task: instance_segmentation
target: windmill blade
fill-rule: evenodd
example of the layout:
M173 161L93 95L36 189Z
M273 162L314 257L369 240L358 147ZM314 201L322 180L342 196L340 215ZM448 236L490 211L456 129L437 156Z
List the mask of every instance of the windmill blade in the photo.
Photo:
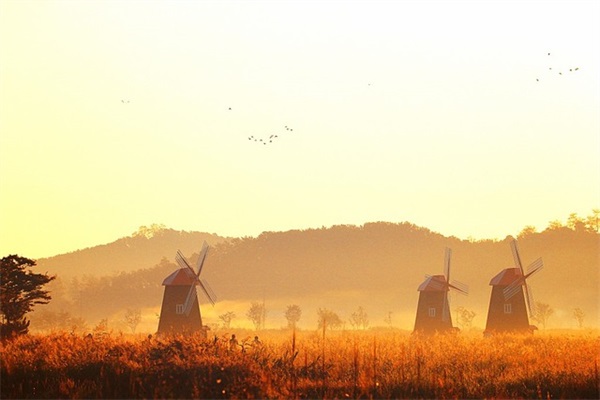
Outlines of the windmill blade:
M504 300L508 300L518 293L520 290L523 283L523 279L521 278L517 278L503 290Z
M190 288L186 300L184 304L185 315L188 316L194 303L194 299L198 298L197 297L196 286L194 282Z
M511 242L511 248L515 265L515 266L521 270L522 275L525 275L523 269L523 268L518 250L516 239Z
M532 316L534 315L534 307L532 294L531 289L530 289L528 284L525 282L524 286L525 296L526 301L529 312L529 315Z
M193 271L192 267L190 265L187 260L181 252L182 251L178 250L177 251L175 258L176 262L178 263L181 268L188 268L192 270Z
M446 278L446 282L450 282L450 263L452 252L451 248L446 247L445 250L444 269L444 275Z
M213 306L214 306L216 301L216 297L214 293L208 284L209 283L205 280L201 280L203 281L198 281L198 283L204 292L206 296Z
M530 308L529 312L532 317L536 314L537 310L536 306L535 305L535 301L533 301L533 291L531 288L531 286L530 285L527 289L527 297L529 300L529 304Z
M539 258L536 260L528 266L527 270L527 274L525 277L526 279L543 268L543 263L542 258Z
M448 286L453 289L464 295L468 295L469 289L468 285L456 280L453 280Z
M442 290L447 289L447 285L443 282L430 275L426 275L426 279L430 279L428 285L431 289L436 290Z
M449 317L449 303L448 294L447 292L444 296L444 300L442 306L442 321L448 321Z
M206 241L205 242L204 240L202 249L199 258L198 257L197 268L198 272L196 274L197 278L200 275L202 268L208 252L209 248L209 247Z

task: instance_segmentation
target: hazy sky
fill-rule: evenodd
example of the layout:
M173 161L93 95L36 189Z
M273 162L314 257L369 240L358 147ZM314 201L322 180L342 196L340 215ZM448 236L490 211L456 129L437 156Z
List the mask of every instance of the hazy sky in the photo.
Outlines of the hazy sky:
M206 231L229 236L254 236L262 232L381 221L409 221L449 236L499 239L516 234L527 224L545 228L550 220L564 219L572 212L588 215L600 202L600 1L473 1L469 2L249 1L0 1L0 36L0 256L16 253L35 259L108 242L132 233L140 226L160 222L174 229ZM279 135L273 144L263 145L247 138Z

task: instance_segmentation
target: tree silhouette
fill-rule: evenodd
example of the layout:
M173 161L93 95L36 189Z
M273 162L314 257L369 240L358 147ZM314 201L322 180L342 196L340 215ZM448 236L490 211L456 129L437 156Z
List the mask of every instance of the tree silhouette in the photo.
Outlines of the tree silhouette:
M300 306L293 304L295 305L288 305L285 314L285 316L288 322L288 328L292 329L296 329L296 325L300 318L302 313Z
M550 305L545 303L537 302L535 304L535 309L534 314L532 318L533 319L541 324L545 330L548 319L550 316L554 314L554 309L550 307Z
M219 315L219 320L220 318L223 323L223 327L226 329L229 329L231 324L231 322L236 316L234 312L230 311L226 312L226 313Z
M365 311L362 306L359 306L357 310L351 314L349 321L352 327L356 329L367 329L369 324L368 317L367 313Z
M576 214L578 213L571 213L568 218L567 221L567 227L568 227L573 230L577 231L581 231L585 230L586 227L584 221Z
M392 329L392 311L388 311L384 319L384 321L388 326L388 328Z
M593 232L599 232L600 230L600 209L592 209L592 214L587 217L586 216L585 224L588 229Z
M334 329L341 327L342 323L343 323L341 319L338 314L332 311L325 308L323 309L319 308L318 313L317 311L318 317L318 328L324 330L328 328Z
M252 322L254 324L255 330L259 330L262 326L264 329L264 322L266 311L264 304L256 302L252 302L251 306L246 315Z
M550 230L556 230L561 228L564 226L560 220L553 220L549 222L547 229Z
M585 314L583 310L579 308L575 308L573 311L573 316L576 320L580 329L583 327L583 323L585 318Z
M521 239L522 238L532 234L536 233L536 229L534 226L528 225L526 226L525 226L517 236L517 238Z
M126 311L125 316L124 318L126 323L132 331L134 334L137 327L141 321L141 310L139 309L129 309L129 307Z
M455 309L455 311L457 315L457 322L463 329L472 327L472 321L476 314L474 311L466 309L465 307L461 306L460 306Z
M16 255L10 255L0 260L0 337L4 338L28 333L30 321L24 316L33 310L34 305L39 304L47 304L51 298L47 291L42 287L56 277L45 274L37 274L27 269L36 265L35 261Z

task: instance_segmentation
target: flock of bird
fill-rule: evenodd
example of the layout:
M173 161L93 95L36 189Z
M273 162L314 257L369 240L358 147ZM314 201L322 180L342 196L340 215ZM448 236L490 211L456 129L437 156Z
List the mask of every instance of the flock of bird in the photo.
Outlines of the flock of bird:
M274 143L277 139L281 136L277 134L272 134L267 137L258 137L251 134L248 138L249 141L257 142L255 143L266 145ZM580 67L572 67L574 68L569 68L569 72L575 72L579 71ZM295 130L286 125L284 128L286 132L292 132ZM122 99L121 102L125 105L131 102L128 100ZM563 75L563 70L558 71L558 75ZM548 67L548 71L553 71L553 67ZM547 52L547 56L551 56L551 52ZM228 111L232 111L232 107L228 107ZM536 81L539 82L541 78L536 78ZM368 83L368 86L372 86L372 83Z
M261 144L266 145L272 143L280 137L276 134L272 134L268 137L256 137L253 135L249 136L247 140L252 141L259 143L257 144ZM287 132L293 132L293 128L291 128L286 125L285 127L284 127Z
M267 137L259 137L252 135L248 137L248 140L251 141L255 142L259 144L267 145L272 143L279 138L279 134L272 134ZM293 132L294 130L288 126L287 125L283 128L288 132ZM232 111L232 107L228 107L228 111Z
M579 70L579 67L575 67L573 68L569 68L569 72L575 72ZM550 71L553 71L553 69L552 67L548 67L549 72ZM562 76L563 74L562 70L557 73ZM549 52L548 51L547 56L551 56L551 53ZM536 81L539 82L540 80L540 78L536 78Z

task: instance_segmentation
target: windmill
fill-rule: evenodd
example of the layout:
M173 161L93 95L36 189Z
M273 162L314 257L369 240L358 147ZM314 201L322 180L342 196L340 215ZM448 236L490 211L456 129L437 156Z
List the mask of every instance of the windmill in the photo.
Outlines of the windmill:
M536 328L529 325L528 310L531 317L535 312L535 305L532 292L527 282L527 279L544 267L541 257L530 264L526 274L523 268L516 241L513 239L510 244L515 266L511 268L507 268L503 270L490 281L492 288L485 333L487 335L497 332L518 331L527 332L531 332Z
M208 252L209 247L205 241L198 259L195 270L179 250L177 251L175 259L181 268L169 275L162 283L165 287L158 329L157 333L162 334L192 332L199 332L206 337L206 330L202 323L197 293L197 286L200 286L203 291L210 302L214 305L216 300L216 296L206 281L199 278Z
M450 264L452 252L450 248L445 248L444 275L439 275L427 276L424 282L419 286L418 291L420 292L414 331L422 333L428 333L453 331L453 329L448 299L448 293L451 288L462 294L468 294L468 286L460 282L456 281L450 282Z

